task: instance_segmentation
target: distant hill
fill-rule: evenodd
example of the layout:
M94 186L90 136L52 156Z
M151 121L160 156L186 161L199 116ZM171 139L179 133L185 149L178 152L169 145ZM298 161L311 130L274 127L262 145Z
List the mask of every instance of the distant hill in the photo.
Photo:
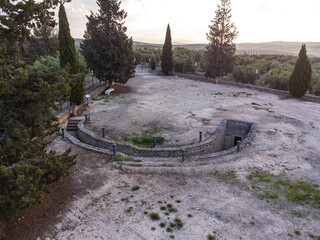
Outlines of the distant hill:
M254 43L241 43L237 44L237 49L238 51L251 50L256 50L275 51L280 53L292 55L296 55L299 53L302 43L303 42L285 42L278 41L274 42ZM320 56L320 42L306 42L308 54L311 56Z
M292 55L296 55L299 53L302 43L300 42L285 42L278 41L274 42L252 43L240 43L236 44L237 50L237 54L246 54L250 55L255 54L275 54ZM306 42L308 53L310 57L315 56L320 57L320 42ZM176 44L174 43L172 48L180 47L184 47L191 50L200 50L205 49L206 44L184 44L180 43ZM133 48L144 48L142 47L151 48L162 48L163 44L158 44L135 41L133 44ZM76 48L80 48L80 43L83 39L75 39Z

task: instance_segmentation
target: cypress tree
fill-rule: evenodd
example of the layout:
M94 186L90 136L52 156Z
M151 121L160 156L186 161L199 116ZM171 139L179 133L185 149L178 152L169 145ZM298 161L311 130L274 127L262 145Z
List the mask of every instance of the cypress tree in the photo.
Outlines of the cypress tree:
M206 76L214 78L220 76L233 72L233 62L236 49L235 43L233 42L236 38L238 33L234 23L231 22L231 0L221 0L221 5L218 5L218 10L214 13L216 14L211 26L209 25L210 31L207 35L207 39L209 40L209 44L206 47Z
M127 28L124 25L124 21L128 14L120 7L121 2L117 0L96 0L99 7L98 13L87 16L88 21L86 30L84 35L84 39L80 45L82 53L85 58L89 68L93 70L98 78L108 80L110 85L111 85L113 81L123 84L127 83L129 79L134 77L134 73L135 67L133 50L132 46L134 41L126 35Z
M68 21L64 6L63 4L60 4L59 13L59 32L58 36L59 42L60 62L60 66L62 70L68 66L70 67L70 72L71 74L75 74L79 73L79 69L80 69L78 60L76 52L74 40L71 35Z
M165 74L167 75L172 72L173 68L173 60L172 43L170 26L168 23L166 34L165 41L162 52L161 66L163 74Z
M291 76L289 80L289 90L290 94L294 97L301 97L306 93L310 86L312 71L311 65L307 55L306 45L304 44L303 43L301 49L299 53L299 57L295 65L295 67Z

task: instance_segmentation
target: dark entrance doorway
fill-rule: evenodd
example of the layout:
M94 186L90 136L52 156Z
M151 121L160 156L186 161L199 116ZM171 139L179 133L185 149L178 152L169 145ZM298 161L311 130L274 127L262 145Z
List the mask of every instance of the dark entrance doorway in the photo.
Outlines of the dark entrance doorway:
M237 136L235 136L234 141L234 145L232 146L237 146L237 142L242 140L242 138Z

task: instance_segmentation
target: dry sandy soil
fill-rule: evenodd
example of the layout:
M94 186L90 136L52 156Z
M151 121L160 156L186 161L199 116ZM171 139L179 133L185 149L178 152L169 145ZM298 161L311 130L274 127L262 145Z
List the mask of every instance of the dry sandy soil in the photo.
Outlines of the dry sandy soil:
M179 78L147 75L137 77L129 81L131 93L116 95L110 98L109 102L97 101L89 109L92 115L93 127L107 126L109 138L116 138L156 127L160 130L159 135L165 135L167 140L166 145L173 145L197 141L199 130L203 130L207 138L223 118L230 118L260 123L257 134L251 146L240 153L234 162L194 167L164 168L133 168L121 169L111 164L105 156L85 151L55 137L50 147L61 153L70 147L78 154L78 164L71 169L71 175L50 187L51 193L45 195L44 202L16 216L6 229L7 239L170 239L170 235L176 239L207 239L208 233L219 239L312 239L312 234L320 237L320 211L308 204L304 206L281 199L260 199L251 187L252 183L247 177L251 167L258 167L274 174L285 173L289 179L308 178L320 186L320 146L320 104L290 99L282 99L278 96L257 91L193 81ZM185 223L182 228L173 227L171 233L165 230L175 218L179 218ZM159 208L171 203L177 211L167 215ZM154 211L160 215L160 220L156 221L151 220L149 214ZM236 178L229 179L224 173L229 173L234 170ZM139 185L140 189L134 192L131 188L135 185ZM162 222L167 224L165 228L158 226Z

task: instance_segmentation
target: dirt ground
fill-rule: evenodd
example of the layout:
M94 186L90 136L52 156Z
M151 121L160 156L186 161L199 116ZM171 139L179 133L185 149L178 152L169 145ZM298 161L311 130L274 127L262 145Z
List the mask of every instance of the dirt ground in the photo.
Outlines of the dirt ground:
M5 228L6 239L173 239L207 239L208 233L219 239L314 239L320 235L320 210L307 205L303 206L285 201L278 202L272 199L261 200L250 189L251 182L247 179L249 167L259 167L276 175L285 169L289 179L308 178L320 186L320 150L319 146L320 134L320 104L305 102L294 99L283 99L274 95L256 91L177 78L146 75L133 78L128 84L132 92L111 97L106 103L103 99L95 102L88 110L92 115L94 127L106 126L110 138L127 135L156 127L160 130L158 134L167 137L166 145L189 143L197 140L199 130L203 130L207 138L223 118L230 118L260 123L253 145L243 151L235 162L193 167L181 167L173 169L159 168L136 168L125 170L111 164L105 156L80 149L56 137L49 147L61 153L70 146L78 156L78 164L71 169L71 175L50 186L51 193L45 195L43 203L17 215ZM235 173L236 181L232 182L220 175L231 171ZM180 230L177 226L167 229L177 218L181 219L185 225ZM153 221L148 215L153 212L158 213L161 220ZM303 215L298 217L293 214L293 209L301 211ZM136 184L141 188L135 192L131 188ZM166 226L162 228L159 224L163 222ZM168 204L172 205L170 213ZM159 207L166 207L164 211Z

